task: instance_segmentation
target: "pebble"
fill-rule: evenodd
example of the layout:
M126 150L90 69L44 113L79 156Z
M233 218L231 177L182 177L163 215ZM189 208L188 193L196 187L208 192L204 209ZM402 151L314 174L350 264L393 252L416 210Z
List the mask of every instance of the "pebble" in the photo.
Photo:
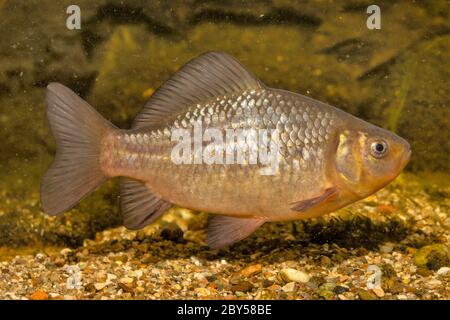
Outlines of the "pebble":
M263 287L266 288L267 288L273 285L274 283L273 281L266 279L264 279L262 283Z
M387 263L381 266L382 276L388 278L392 278L397 276L397 274L395 270L391 264Z
M281 288L283 292L294 292L296 287L296 283L294 282L290 282L286 284Z
M174 284L173 286L172 284L172 288L175 290L177 290L177 291L182 289L182 287L178 284Z
M335 294L334 293L333 291L320 289L318 291L319 296L325 299L325 300L329 300L333 299Z
M375 293L375 295L380 298L381 298L385 296L385 294L384 290L380 287L377 287L371 290Z
M334 293L339 295L350 290L348 289L350 288L342 286L338 285L339 286L335 286L333 290Z
M130 284L135 280L132 278L128 277L124 277L120 279L119 282L123 284Z
M216 275L212 274L213 275L209 275L205 277L208 282L213 282L217 280L218 279Z
M388 279L390 280L386 281L386 285L388 289L389 292L393 294L398 294L404 291L404 286L402 283L395 279Z
M292 268L285 268L280 271L280 277L286 282L291 282L306 283L310 280L310 276L306 273Z
M143 273L143 271L141 270L134 270L136 271L132 271L129 273L128 274L129 277L136 278L138 279L142 277Z
M30 296L31 300L48 300L49 296L44 290L37 290Z
M128 261L128 257L125 255L119 255L115 257L116 263L120 265L120 263L124 263Z
M441 267L437 272L438 275L442 275L448 273L450 270L450 268L448 267Z
M35 256L35 257L37 260L41 260L41 261L45 259L46 257L46 255L42 253L37 253Z
M334 254L332 258L338 263L342 263L345 259L341 254Z
M206 288L201 287L199 288L195 288L194 290L197 294L199 296L206 296L210 295L210 291Z
M231 287L231 290L234 292L247 292L252 290L253 288L253 284L248 281L241 281Z
M106 284L104 283L95 283L94 286L97 291L100 291L106 287Z
M124 283L119 283L118 285L124 292L128 293L132 293L134 291L133 287L128 284Z
M427 277L432 275L434 273L428 269L424 267L420 267L418 268L417 269L416 273L423 277Z
M14 260L15 263L19 265L21 265L26 263L26 259L23 258L19 256L16 256Z
M394 244L389 242L385 243L379 246L380 251L383 253L390 253L392 252L394 248Z
M190 260L191 258L191 260L194 264L194 265L198 266L202 266L202 262L196 257L195 256L191 256Z
M159 258L149 254L145 254L141 260L142 263L145 264L152 264L156 263L160 260Z
M240 271L240 274L245 277L250 277L259 273L262 271L262 265L260 264L255 264L246 267Z
M57 257L54 262L57 267L62 267L64 266L66 262L64 258L62 257Z
M320 297L321 297L327 300L333 299L335 295L336 284L332 282L327 282L320 285L317 291Z
M374 294L368 291L364 290L358 290L358 295L361 300L376 300L377 298Z
M272 284L271 286L267 287L267 290L274 291L278 291L282 288L277 284Z
M433 279L428 282L428 283L430 287L435 288L440 287L442 285L442 281L441 281L437 279Z
M332 262L330 258L326 256L322 256L320 262L322 266L327 267L331 265L331 261Z
M425 267L431 270L437 270L442 267L445 267L449 262L449 251L447 247L443 244L431 244L433 245L428 245L421 248L414 254L413 260L415 265L419 267Z
M69 248L65 248L61 250L60 253L61 255L65 256L71 253L73 250Z
M242 282L242 277L238 274L233 274L229 279L229 283L233 285L234 285L240 282L241 280ZM194 276L195 278L195 275Z

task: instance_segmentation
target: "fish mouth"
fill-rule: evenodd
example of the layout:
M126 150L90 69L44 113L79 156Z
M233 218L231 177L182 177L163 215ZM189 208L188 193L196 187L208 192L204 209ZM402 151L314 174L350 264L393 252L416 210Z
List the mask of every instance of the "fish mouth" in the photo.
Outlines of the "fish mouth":
M407 150L403 153L400 163L401 165L401 170L407 165L411 157L412 152L408 144Z

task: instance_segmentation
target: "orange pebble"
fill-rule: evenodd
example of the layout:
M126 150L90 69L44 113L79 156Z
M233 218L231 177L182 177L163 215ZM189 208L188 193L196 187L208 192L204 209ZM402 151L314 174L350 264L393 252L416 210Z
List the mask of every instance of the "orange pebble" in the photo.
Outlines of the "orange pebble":
M38 289L40 290L35 291L31 296L31 299L34 300L48 300L49 296L48 295L45 291Z

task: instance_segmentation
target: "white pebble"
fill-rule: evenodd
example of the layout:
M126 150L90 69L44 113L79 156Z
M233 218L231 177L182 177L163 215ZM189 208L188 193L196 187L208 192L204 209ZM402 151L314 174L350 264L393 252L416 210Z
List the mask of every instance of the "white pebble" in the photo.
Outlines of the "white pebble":
M310 276L306 273L295 269L290 268L286 268L281 270L280 275L282 279L286 282L293 282L306 283L310 280Z
M128 277L124 277L120 279L119 282L123 284L129 284L133 282L135 280L132 278Z
M131 272L130 273L129 271L128 276L133 278L137 278L139 279L142 275L143 274L142 270L136 270Z
M60 254L65 256L72 252L72 249L68 248L65 248L61 250L60 253Z
M288 283L282 287L282 291L287 292L291 292L295 291L296 282L295 284L295 282L290 282Z
M450 271L450 268L448 267L441 267L437 272L438 275L442 275L445 274Z
M202 262L196 257L195 256L191 256L191 258L190 258L193 263L197 266L202 266Z
M107 275L107 280L112 280L117 279L117 276L113 274L109 273Z
M104 283L95 283L94 286L97 291L99 291L103 289L104 287L105 289L106 284Z

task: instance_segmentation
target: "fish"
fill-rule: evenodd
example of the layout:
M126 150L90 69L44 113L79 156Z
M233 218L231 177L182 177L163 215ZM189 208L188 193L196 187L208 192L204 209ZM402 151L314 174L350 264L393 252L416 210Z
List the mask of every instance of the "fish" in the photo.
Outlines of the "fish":
M124 226L133 230L140 229L153 222L173 206L210 213L206 230L206 243L213 248L225 248L249 236L266 222L295 220L317 217L337 210L372 194L394 180L410 160L411 152L409 143L394 133L369 123L333 106L294 92L268 87L233 57L223 52L212 51L203 54L188 62L156 90L135 118L130 129L120 129L100 115L97 111L70 89L59 83L49 83L46 94L46 111L49 124L56 142L56 156L41 180L41 205L44 212L52 216L68 210L110 178L120 177L120 203Z

